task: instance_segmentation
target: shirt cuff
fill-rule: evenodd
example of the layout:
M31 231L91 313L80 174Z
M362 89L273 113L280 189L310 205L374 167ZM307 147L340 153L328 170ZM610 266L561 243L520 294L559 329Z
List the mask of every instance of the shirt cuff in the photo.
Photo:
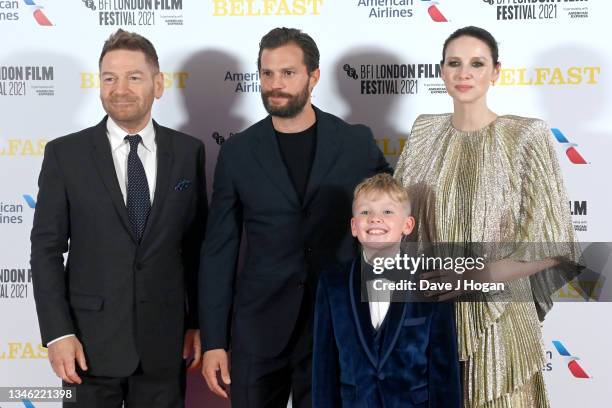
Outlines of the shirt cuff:
M62 336L55 339L47 343L47 347L56 342L65 338L72 337L76 335L74 334L69 334Z

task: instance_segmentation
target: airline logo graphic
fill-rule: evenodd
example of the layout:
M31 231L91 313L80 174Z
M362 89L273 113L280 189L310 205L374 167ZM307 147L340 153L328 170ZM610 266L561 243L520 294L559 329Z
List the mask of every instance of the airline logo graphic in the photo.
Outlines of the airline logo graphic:
M427 0L420 0L424 3L426 3L430 4L427 9L429 15L431 19L435 22L448 22L447 18L443 15L439 8L439 3L435 1Z
M557 340L555 340L552 342L558 352L563 358L567 363L569 369L572 375L576 378L586 379L591 378L584 370L577 361L581 358L574 356L572 356L561 342Z
M42 10L44 7L38 5L32 0L24 0L24 2L32 11L34 18L39 25L44 26L54 26Z
M28 400L22 400L23 404L25 408L36 408L32 402Z
M560 129L556 128L552 128L551 130L557 141L565 146L566 150L566 154L571 163L576 164L588 164L581 154L577 150L578 145L574 143L569 142L569 141L561 131Z
M32 196L28 195L23 195L23 197L27 204L31 209L35 209L36 205L36 202Z

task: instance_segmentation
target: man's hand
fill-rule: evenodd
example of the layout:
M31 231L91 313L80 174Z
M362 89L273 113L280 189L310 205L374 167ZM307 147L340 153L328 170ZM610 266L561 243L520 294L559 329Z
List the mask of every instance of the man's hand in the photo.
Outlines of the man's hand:
M183 350L183 359L186 359L192 355L193 355L193 360L187 369L192 370L200 366L202 354L201 349L200 330L196 329L188 329L185 334Z
M202 374L210 390L215 394L224 398L228 398L227 392L221 387L217 378L217 372L221 372L221 379L226 386L231 383L227 352L223 349L215 349L204 352Z
M76 336L70 336L55 342L48 347L48 357L55 374L68 384L80 384L83 382L76 372L75 360L83 371L88 370L82 345Z

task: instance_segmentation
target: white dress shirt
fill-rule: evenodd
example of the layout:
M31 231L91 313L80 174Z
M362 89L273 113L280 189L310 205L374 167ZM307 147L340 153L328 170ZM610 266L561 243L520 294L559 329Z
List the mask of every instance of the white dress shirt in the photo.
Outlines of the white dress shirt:
M377 330L383 322L389 308L391 297L391 292L388 290L374 290L374 280L368 280L366 283L366 288L368 297L368 301L372 326ZM365 254L366 253L362 253L362 259L366 262L371 265L371 264ZM389 280L382 278L379 280L385 283L391 283Z
M370 316L372 325L376 331L383 322L389 309L391 297L391 292L387 290L383 291L379 290L374 290L373 285L374 281L372 280L367 282L368 284L367 289L368 293ZM382 282L391 283L388 279L380 279Z
M129 134L117 125L109 116L107 122L107 135L109 139L114 164L118 180L125 203L127 200L127 165L128 155L130 151L130 145L124 138ZM148 182L151 204L153 201L156 179L157 164L155 134L151 118L147 124L141 131L136 133L141 136L142 140L138 148L138 155L143 165Z
M130 151L130 145L124 138L129 134L120 127L108 116L107 123L107 136L109 140L115 169L120 188L125 202L127 205L127 165L128 155ZM145 171L149 188L151 204L153 202L156 180L157 163L155 133L151 117L145 127L137 133L142 139L137 152ZM57 338L47 343L48 346L62 339L73 336L75 334L68 334Z

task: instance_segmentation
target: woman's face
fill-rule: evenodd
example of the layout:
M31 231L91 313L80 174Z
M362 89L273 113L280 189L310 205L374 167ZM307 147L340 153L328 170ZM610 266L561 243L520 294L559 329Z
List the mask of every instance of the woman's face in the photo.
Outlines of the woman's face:
M447 46L445 57L442 68L442 75L447 91L455 102L472 103L485 99L488 88L492 82L498 80L500 65L494 65L490 48L485 42L470 36L461 36L451 41Z

